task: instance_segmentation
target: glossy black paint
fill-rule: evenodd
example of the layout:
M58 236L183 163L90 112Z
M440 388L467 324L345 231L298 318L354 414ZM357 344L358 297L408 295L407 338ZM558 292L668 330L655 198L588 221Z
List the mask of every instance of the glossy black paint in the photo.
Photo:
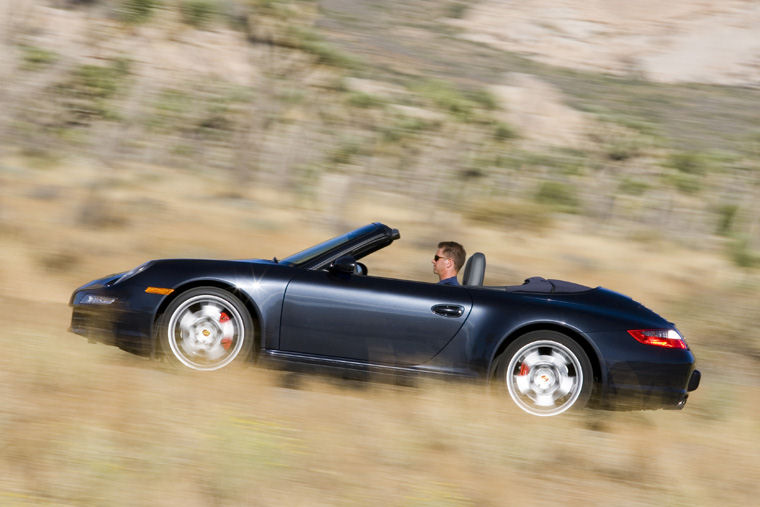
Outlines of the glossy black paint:
M686 399L690 380L694 389L694 357L690 350L668 349L640 344L625 330L674 328L673 324L628 297L603 288L583 288L567 293L525 291L524 287L455 287L415 281L363 276L346 272L351 259L360 259L398 239L398 232L382 224L371 224L280 261L246 260L237 261L176 259L152 261L132 276L113 275L88 283L75 291L70 302L73 309L71 331L93 340L113 344L137 354L159 356L155 331L159 317L174 297L193 287L214 286L233 292L246 305L256 324L256 344L252 359L392 373L428 373L490 380L498 357L511 341L531 330L555 329L578 341L593 362L596 405L617 408L681 408ZM146 293L148 286L174 290L170 295ZM340 258L340 269L329 269Z
M297 273L289 283L284 299L279 349L284 351L326 356L398 366L408 366L427 363L452 340L462 326L472 305L468 291L452 290L433 284L386 279L380 284L374 277L339 277L329 272L304 270ZM458 317L446 317L435 313L434 308L439 305L461 306L464 315Z

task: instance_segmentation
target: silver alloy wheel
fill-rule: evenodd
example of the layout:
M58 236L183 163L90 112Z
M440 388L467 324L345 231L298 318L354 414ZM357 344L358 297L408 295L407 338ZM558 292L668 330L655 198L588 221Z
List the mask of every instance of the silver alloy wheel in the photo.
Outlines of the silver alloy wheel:
M528 343L518 350L511 358L506 369L506 382L509 393L514 402L523 410L536 416L551 416L560 414L572 407L580 395L584 385L583 370L579 358L566 346L553 340L541 340Z
M244 319L234 304L222 297L211 294L202 294L186 299L173 311L166 330L169 348L176 359L189 368L202 371L211 371L219 369L229 364L238 356L244 345L246 333Z

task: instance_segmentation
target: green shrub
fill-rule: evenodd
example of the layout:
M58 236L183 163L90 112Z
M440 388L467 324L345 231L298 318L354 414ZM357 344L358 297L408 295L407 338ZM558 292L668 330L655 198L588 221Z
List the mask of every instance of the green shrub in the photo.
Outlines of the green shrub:
M140 24L146 22L153 15L154 11L160 3L159 0L121 0L116 10L117 17L122 21L129 24Z
M729 256L734 263L739 267L748 269L760 267L760 255L753 249L751 247L749 240L745 238L737 238L729 244L728 250Z
M702 181L700 176L698 175L680 172L676 172L665 176L665 180L673 186L679 191L685 194L691 195L696 194L702 190Z
M556 181L549 180L542 182L537 191L535 197L535 201L540 204L547 205L556 210L562 212L573 213L577 212L579 205L579 201L575 189L571 185Z
M550 169L552 173L556 174L571 175L578 175L584 172L588 164L588 156L584 151L568 149L564 149L554 149L549 151L539 152L530 152L522 154L522 166L545 169Z
M343 141L330 155L328 159L330 163L335 165L342 164L348 164L352 162L354 156L360 154L362 150L360 144L356 141Z
M472 118L474 110L474 103L463 94L446 82L441 80L432 79L413 85L412 90L422 97L433 102L436 106L462 121L468 121Z
M447 6L446 11L446 16L450 18L457 19L463 18L466 12L470 6L469 2L461 1L455 1Z
M619 183L618 188L619 192L626 195L639 196L643 195L649 188L649 185L645 182L638 180L626 178Z
M101 65L85 64L74 69L65 81L56 85L56 92L66 111L64 123L68 124L87 125L94 119L114 119L118 117L117 113L107 108L107 101L113 97L123 85L126 77L129 73L129 61L124 59L112 60L109 65Z
M665 181L684 194L695 194L701 191L703 187L703 180L711 164L711 160L704 154L689 152L678 152L669 154L663 165L668 168L676 170L665 176Z
M718 216L718 223L716 229L716 234L723 236L728 236L733 230L736 216L739 210L738 206L734 204L722 204L715 209Z
M359 62L349 55L339 50L327 42L313 30L297 27L288 29L288 33L283 39L288 41L287 43L283 42L282 45L288 45L311 54L317 58L317 63L339 68L352 69L360 68Z
M113 96L119 87L122 79L129 73L129 61L120 59L112 61L110 65L103 66L99 65L86 64L79 67L74 70L69 85L70 92L77 95L86 96L98 99L105 99Z
M182 21L187 24L199 29L203 29L209 26L219 14L219 7L216 0L181 0L179 7Z
M367 93L361 92L351 92L348 96L348 103L354 107L363 108L369 108L381 106L384 102L378 97Z
M380 135L383 142L392 143L396 143L405 139L422 133L427 130L437 126L437 122L408 116L399 116L394 119L392 123L388 125L382 125L379 129Z
M492 93L483 89L467 92L466 91L465 97L481 107L489 111L493 111L499 107L499 103Z
M707 159L703 155L691 152L670 153L666 162L666 166L673 168L684 174L703 176L707 171L708 165Z
M552 222L550 215L545 208L535 203L507 201L500 199L484 199L464 206L465 217L475 221L514 228L527 229L536 231L548 229Z
M495 122L493 137L498 141L506 141L510 140L515 139L519 137L517 131L513 127L506 123L502 122Z
M606 155L610 160L617 161L624 161L635 157L639 155L640 149L638 145L635 142L622 140L614 142L606 148Z
M23 63L22 68L25 70L38 70L54 63L58 60L58 56L55 52L35 46L22 46L23 56L22 54Z

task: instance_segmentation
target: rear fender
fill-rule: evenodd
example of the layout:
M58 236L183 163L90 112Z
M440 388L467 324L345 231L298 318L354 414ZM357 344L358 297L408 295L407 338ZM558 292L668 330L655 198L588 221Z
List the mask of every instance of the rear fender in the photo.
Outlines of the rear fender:
M594 383L598 385L606 385L607 380L606 375L601 365L601 356L600 352L597 348L581 331L568 326L550 322L537 322L526 325L514 330L504 337L495 349L490 359L487 378L489 382L494 378L500 357L506 348L513 342L525 334L533 331L548 330L559 332L568 336L580 345L586 353L592 365L594 377Z

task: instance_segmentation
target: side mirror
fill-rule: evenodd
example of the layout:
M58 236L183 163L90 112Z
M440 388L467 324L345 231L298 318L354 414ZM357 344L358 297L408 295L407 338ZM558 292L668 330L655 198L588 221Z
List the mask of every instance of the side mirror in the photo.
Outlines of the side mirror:
M331 265L330 270L332 272L342 273L347 274L351 274L355 272L357 263L354 257L350 255L345 255L340 257Z

